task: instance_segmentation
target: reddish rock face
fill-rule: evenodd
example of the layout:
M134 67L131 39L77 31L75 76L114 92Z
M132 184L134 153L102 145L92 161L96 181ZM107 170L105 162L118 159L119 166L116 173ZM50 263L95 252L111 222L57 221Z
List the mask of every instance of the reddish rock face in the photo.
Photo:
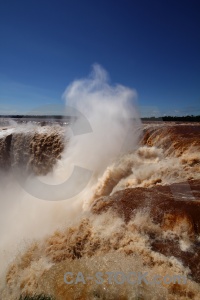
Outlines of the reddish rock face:
M155 146L163 148L166 152L173 155L174 154L178 156L182 154L191 147L200 149L200 123L193 124L189 123L190 124L179 124L179 125L171 123L164 123L164 122L158 126L153 125L149 127L144 128L143 138L142 136L141 143L142 145Z
M131 219L132 215L136 209L149 208L151 215L156 223L161 223L163 221L164 215L175 214L177 219L181 219L184 214L188 219L191 216L196 225L195 226L196 233L199 233L200 229L200 218L197 216L200 212L200 181L196 180L191 180L189 183L194 199L193 201L189 199L184 198L185 194L177 191L184 189L183 188L186 183L179 183L173 184L169 186L164 186L158 185L154 187L150 188L132 188L127 189L117 192L111 196L105 197L99 199L93 204L92 211L96 213L100 213L106 210L111 207L119 213L125 220L127 222ZM168 225L170 226L170 219L169 217ZM176 194L174 194L174 190L176 190ZM167 227L167 219L165 223Z

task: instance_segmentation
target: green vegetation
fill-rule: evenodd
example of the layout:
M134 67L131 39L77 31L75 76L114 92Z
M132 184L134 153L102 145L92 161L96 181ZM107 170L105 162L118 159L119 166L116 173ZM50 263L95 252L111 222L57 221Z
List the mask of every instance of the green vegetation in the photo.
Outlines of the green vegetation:
M189 116L172 116L156 117L152 117L142 118L142 121L173 121L178 122L176 121L183 122L200 122L200 115L196 116L192 115L187 115Z
M57 115L0 115L0 118L9 119L39 119L37 118L41 119L45 119L43 120L50 119L63 120L63 119L67 120L74 119L72 118L76 119L76 117L75 116Z
M76 119L75 115L74 117L57 115L0 115L0 120L1 118L6 119L13 119L17 120L24 119L31 119L29 120L36 119L41 119L46 120L50 119L59 120L64 120L68 121L73 119L76 120ZM154 117L145 117L141 119L144 121L172 121L191 122L200 122L200 115L195 116L193 115L189 115L185 116L172 116Z

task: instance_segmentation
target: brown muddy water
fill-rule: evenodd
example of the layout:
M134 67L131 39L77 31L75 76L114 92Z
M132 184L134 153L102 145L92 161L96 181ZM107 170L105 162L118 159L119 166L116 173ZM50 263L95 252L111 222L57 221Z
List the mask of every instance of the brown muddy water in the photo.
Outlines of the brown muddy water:
M56 124L42 126L29 123L13 126L0 130L1 222L0 262L1 266L0 289L1 300L18 300L22 297L43 294L57 300L88 299L200 299L200 124L196 123L179 124L159 122L142 124L136 147L112 160L106 161L95 160L89 150L84 153L83 159L96 166L92 179L81 193L72 199L50 202L35 198L22 189L12 174L12 168L17 165L26 169L31 176L36 176L41 180L53 183L62 181L71 171L70 159L79 157L74 146L70 148L70 138L67 127ZM71 272L76 276L80 271L86 277L95 277L96 272L118 272L126 274L130 272L148 272L148 278L152 279L154 275L171 278L175 275L181 275L187 278L187 283L171 280L167 282L163 280L160 284L148 284L144 281L133 285L126 282L118 284L114 281L109 283L106 276L100 285L94 280L87 280L74 284L65 284L64 277L65 272ZM101 140L100 147L104 147Z

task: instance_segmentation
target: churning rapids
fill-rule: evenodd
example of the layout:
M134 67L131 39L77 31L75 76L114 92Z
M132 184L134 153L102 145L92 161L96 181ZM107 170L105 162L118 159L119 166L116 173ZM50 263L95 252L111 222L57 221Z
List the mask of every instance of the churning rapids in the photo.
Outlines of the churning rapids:
M45 126L36 125L29 123L23 125L15 124L0 130L0 160L1 192L0 261L1 265L0 286L1 299L6 300L30 299L25 297L37 295L46 295L47 299L65 300L78 299L199 299L200 293L200 124L150 123L141 123L136 111L129 106L129 99L133 100L135 92L121 86L112 87L108 84L107 75L99 66L95 66L93 75L86 79L76 81L69 86L64 94L67 104L73 104L84 114L90 122L93 132L77 136L70 135L70 128L53 124ZM52 185L58 184L70 176L75 164L92 171L92 176L83 190L72 198L61 201L47 201L34 197L22 188L12 170L17 165L21 170L25 169L31 178L37 177L41 181ZM88 281L84 284L67 285L64 281L64 273L69 272L76 274L80 272L86 276L91 276L99 271L106 272L120 271L127 273L131 271L148 272L148 276L158 275L183 275L187 277L187 283L172 282L154 286L143 283L139 285L109 283L105 281L102 285ZM77 188L83 178L78 178L72 189Z

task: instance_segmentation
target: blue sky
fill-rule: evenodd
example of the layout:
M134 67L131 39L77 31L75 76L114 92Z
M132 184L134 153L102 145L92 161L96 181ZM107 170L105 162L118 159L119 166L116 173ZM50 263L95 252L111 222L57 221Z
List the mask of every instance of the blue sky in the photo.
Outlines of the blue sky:
M200 0L167 0L158 1L142 0L138 1L130 0L100 0L87 0L27 1L23 0L13 1L7 1L1 1L0 12L0 114L26 113L41 105L62 103L62 95L67 85L75 79L86 77L91 70L92 64L99 63L107 70L113 83L119 83L136 89L138 94L138 102L143 115L158 115L171 114L175 115L200 114Z

